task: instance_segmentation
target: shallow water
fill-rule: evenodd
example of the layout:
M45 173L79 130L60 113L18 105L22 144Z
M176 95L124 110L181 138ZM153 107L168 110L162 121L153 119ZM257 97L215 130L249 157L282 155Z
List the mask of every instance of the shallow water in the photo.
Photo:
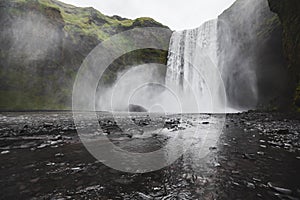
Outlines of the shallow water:
M47 112L33 113L0 113L0 147L1 155L0 184L1 190L0 199L142 199L300 199L300 142L299 138L300 128L299 120L294 117L280 114L262 113L228 114L223 128L221 115L172 115L168 116L137 114L128 118L120 114L116 115L114 119L108 113L98 113L98 118L103 128L95 127L93 122L84 121L76 127L83 130L89 127L90 132L85 136L92 141L97 141L106 135L116 147L135 153L151 152L167 146L164 152L164 157L167 161L179 147L186 152L173 163L157 171L146 173L127 173L110 168L94 158L83 145L76 131L71 112ZM166 121L180 118L180 122L177 128L166 127ZM115 126L108 126L113 120L117 121L119 129Z

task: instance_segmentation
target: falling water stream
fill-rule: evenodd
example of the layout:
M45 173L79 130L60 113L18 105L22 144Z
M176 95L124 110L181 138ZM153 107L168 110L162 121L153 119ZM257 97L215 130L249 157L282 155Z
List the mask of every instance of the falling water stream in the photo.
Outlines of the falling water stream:
M217 20L212 20L205 23L198 28L194 29L181 31L173 33L170 43L168 61L167 65L166 86L172 90L176 94L181 97L182 109L183 112L205 112L209 113L214 112L223 112L225 104L225 94L222 90L223 85L217 65Z

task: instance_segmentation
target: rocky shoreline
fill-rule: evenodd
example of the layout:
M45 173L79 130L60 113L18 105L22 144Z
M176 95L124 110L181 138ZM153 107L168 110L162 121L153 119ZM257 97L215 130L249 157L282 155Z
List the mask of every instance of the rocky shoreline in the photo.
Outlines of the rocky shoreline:
M181 157L173 164L158 171L144 174L133 174L117 171L106 166L92 157L82 144L77 134L71 112L66 112L48 113L40 112L36 113L0 113L0 151L1 155L0 184L2 190L0 199L123 199L237 199L300 199L300 183L298 178L300 166L300 128L299 117L291 114L256 112L226 115L226 122L217 144L209 147L210 152L205 158L197 159L197 149L192 146L190 153ZM99 120L105 126L113 130L107 135L113 142L121 147L137 150L143 149L148 151L162 146L168 137L163 134L153 134L143 137L146 133L154 131L156 125L171 134L177 131L183 131L187 130L194 125L197 118L203 128L214 126L210 115L182 115L180 120L177 116L135 116L132 122L138 125L140 132L133 131L134 134L118 134L114 126L114 122L101 112Z

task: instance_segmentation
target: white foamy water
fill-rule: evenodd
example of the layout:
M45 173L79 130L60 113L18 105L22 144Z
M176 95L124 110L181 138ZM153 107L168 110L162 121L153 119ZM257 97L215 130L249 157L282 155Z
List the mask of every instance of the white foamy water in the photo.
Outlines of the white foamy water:
M217 65L217 20L212 20L205 23L197 29L187 30L173 33L170 43L168 61L167 65L166 86L172 90L180 100L182 112L190 112L194 113L205 112L210 113L225 112L225 93L222 80Z

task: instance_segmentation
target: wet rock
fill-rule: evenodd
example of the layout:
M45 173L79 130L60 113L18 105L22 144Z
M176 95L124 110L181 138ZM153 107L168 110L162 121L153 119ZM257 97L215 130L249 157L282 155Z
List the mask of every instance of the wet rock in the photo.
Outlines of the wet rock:
M240 171L234 170L232 170L231 173L234 174L240 174Z
M118 126L116 122L111 120L107 120L105 121L99 121L99 123L104 133L111 134L111 133L122 132L122 129Z
M261 182L261 179L253 178L252 177L253 181L257 182Z
M141 126L141 127L148 126L151 122L151 120L148 115L146 119L140 119L140 120L133 118L135 119L132 119L136 125Z
M222 144L227 147L229 147L231 145L227 143Z
M272 141L268 141L268 143L269 145L277 147L278 145L278 147L282 147L285 145L283 143L279 142Z
M282 194L291 195L292 193L293 192L289 189L287 189L275 186L271 183L270 182L267 184L269 188L273 189L273 190Z
M17 184L17 188L22 184L23 176L26 184L22 190L29 190L28 195L36 195L36 199L56 199L70 195L75 199L124 199L144 199L136 193L141 192L149 198L170 200L171 199L197 199L203 197L203 199L214 199L206 193L218 188L219 199L257 199L261 196L255 193L263 194L260 199L268 199L269 195L278 199L297 199L300 193L293 190L292 195L281 193L267 186L268 178L272 177L272 173L278 175L278 184L285 188L298 188L298 180L286 186L282 180L295 174L289 169L298 167L300 157L298 153L299 143L299 121L294 120L293 125L274 120L271 115L267 125L264 121L265 117L243 115L244 121L241 125L240 118L233 115L228 117L230 128L227 133L219 137L223 140L218 144L210 144L205 148L213 150L215 145L218 151L211 151L212 157L207 157L212 160L205 160L205 166L194 160L185 159L172 166L158 172L142 175L120 174L120 172L110 173L107 168L100 163L91 161L91 167L84 163L84 166L79 165L77 155L75 146L63 146L60 150L51 148L51 142L58 141L52 138L58 134L62 135L62 142L69 142L64 135L69 133L60 133L60 130L73 126L66 124L57 126L58 120L50 119L46 121L55 121L54 127L43 128L44 121L35 122L39 126L32 129L33 123L29 122L29 129L38 136L46 136L41 139L34 139L35 143L34 148L44 143L50 146L44 150L33 152L21 149L11 150L12 158L21 154L28 155L38 155L43 157L27 156L32 159L33 166L24 171L25 177L22 171L11 175L3 184L4 190L8 190L5 184L10 185ZM31 180L37 178L37 174L46 174L37 183L46 190L36 193L30 193ZM47 178L61 181L66 178L64 188L58 191L54 187L50 193L44 195L52 185L47 182ZM20 139L26 141L20 143L19 139L15 141L7 141L0 152L29 143L23 135ZM186 118L181 116L179 121L177 115L169 119L174 130L178 130L181 126L185 127ZM114 135L116 124L113 119L102 117L101 120L106 128ZM16 129L2 129L2 135L7 132L11 137L14 130L17 135L22 127L18 124ZM14 160L10 161L3 155L3 166L6 166L8 171L13 165ZM253 133L242 133L244 127L248 130L255 129L262 136L253 138ZM206 118L192 117L188 119L198 125L203 121L210 121ZM273 149L267 141L281 142L284 148L279 148ZM257 162L249 163L247 155L242 159L243 152L255 158ZM295 134L277 134L279 129L287 129ZM133 121L145 120L145 116L136 114ZM108 189L100 190L92 187L99 184ZM126 139L115 143L122 146L130 140ZM122 137L130 127L123 127L124 132L115 138ZM83 170L78 173L69 167L78 167ZM213 167L216 161L223 165L219 168ZM72 133L70 139L78 140L78 136ZM66 158L61 160L59 152L64 152ZM290 154L285 148L292 148L296 151ZM82 161L86 159L85 154L80 152ZM74 194L79 190L84 191L79 195ZM160 122L164 122L167 117L162 117ZM133 145L141 139L134 139ZM250 193L249 198L242 198ZM156 121L152 118L151 125ZM233 123L229 120L235 117ZM116 179L122 179L119 184ZM42 129L47 132L39 133ZM64 159L69 162L61 163ZM24 134L31 134L27 130ZM255 176L261 180L251 178ZM257 191L253 190L253 183ZM96 129L90 133L96 133ZM264 152L268 156L262 156ZM90 189L85 187L92 185ZM195 196L189 194L195 192ZM26 169L24 165L21 170ZM72 174L75 176L64 176ZM207 125L207 128L214 128ZM50 129L54 131L48 133ZM142 136L144 142L148 144ZM11 162L6 165L6 161ZM81 128L86 127L82 124ZM20 183L16 182L19 178ZM279 166L275 164L280 162Z
M255 157L254 159L253 154L248 154L246 153L242 155L242 158L245 159L251 160L255 160Z
M256 195L260 198L264 197L260 194L258 194Z
M62 136L60 135L55 136L52 140L61 140L62 138Z
M55 153L55 157L63 157L65 155L61 153L57 153L56 155Z
M52 127L54 124L53 123L49 123L45 122L43 126L46 128L48 127Z
M32 183L36 183L41 179L39 178L34 178L36 179L31 179L30 182Z
M138 196L143 200L150 200L155 199L153 197L140 192L137 192L137 196Z
M209 147L209 150L216 150L218 148L216 147Z
M177 129L180 130L185 130L186 128L182 126L178 126Z
M168 195L163 197L161 200L168 200L172 199L172 195L170 194Z
M176 131L182 129L178 127L182 127L180 125L180 122L181 124L180 119L167 119L169 120L165 120L164 128L171 129L173 130L171 131Z
M48 166L55 166L55 163L51 162L49 162L45 165Z
M82 189L76 192L76 194L83 194L88 193L94 191L100 191L104 189L104 187L99 185L94 185L96 186L90 186L84 189Z
M64 136L63 139L66 140L72 140L73 138L68 136Z
M127 133L125 135L129 137L130 138L134 138L132 137L143 135L144 131L142 129L134 128L130 128L125 131Z
M128 108L129 112L147 112L149 111L145 108L139 105L130 104Z
M213 163L214 167L221 167L221 164L217 162L215 162Z
M146 126L150 124L149 121L145 120L141 120L141 122L140 120L138 124L140 125L138 126Z
M20 129L20 134L22 134L28 131L29 126L26 124L26 126L25 124L21 130Z
M265 155L265 153L263 152L257 152L258 155Z
M282 130L278 130L277 133L283 135L290 134L289 130L287 129L280 129Z
M240 184L236 182L232 182L233 185L237 186L241 185Z
M37 149L42 149L48 146L48 144L42 144L38 146Z
M247 181L246 186L251 189L255 189L255 185L253 183L249 182L248 183Z
M7 154L9 154L11 152L7 150L6 151L2 151L1 153L2 155Z
M83 170L81 167L74 167L69 169L73 171L71 172L74 174L79 172Z

